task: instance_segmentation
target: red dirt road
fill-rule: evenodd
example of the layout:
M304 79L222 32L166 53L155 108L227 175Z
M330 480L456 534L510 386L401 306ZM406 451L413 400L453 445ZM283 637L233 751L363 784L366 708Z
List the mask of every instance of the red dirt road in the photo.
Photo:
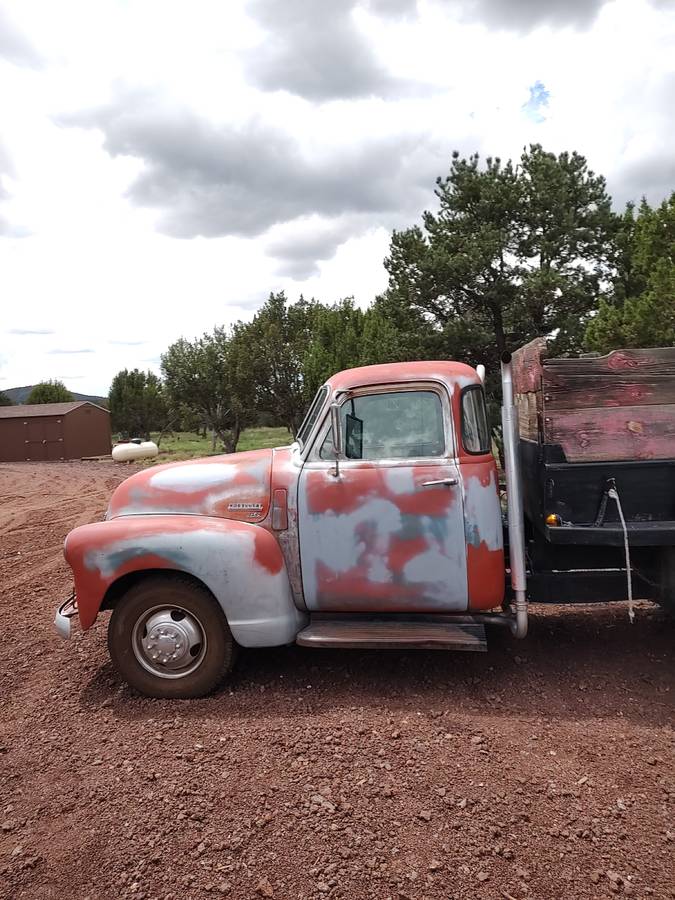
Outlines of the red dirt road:
M70 591L70 575L60 552L64 536L72 526L102 517L111 490L130 471L108 463L0 465L0 557L3 575L0 631L0 898L135 898L370 898L399 900L493 898L675 897L675 628L650 604L641 604L635 625L629 625L625 606L535 610L531 635L524 643L493 633L489 654L312 651L294 648L242 653L233 679L214 696L201 701L166 702L140 699L122 684L110 666L105 645L106 614L91 632L63 643L51 629L55 604Z

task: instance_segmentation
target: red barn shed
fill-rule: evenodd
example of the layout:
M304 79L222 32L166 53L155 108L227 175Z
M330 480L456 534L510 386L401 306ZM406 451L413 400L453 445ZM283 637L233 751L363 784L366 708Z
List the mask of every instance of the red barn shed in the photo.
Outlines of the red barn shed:
M0 461L32 461L76 459L86 456L97 456L111 453L111 431L110 414L107 409L87 401L7 406L0 407Z

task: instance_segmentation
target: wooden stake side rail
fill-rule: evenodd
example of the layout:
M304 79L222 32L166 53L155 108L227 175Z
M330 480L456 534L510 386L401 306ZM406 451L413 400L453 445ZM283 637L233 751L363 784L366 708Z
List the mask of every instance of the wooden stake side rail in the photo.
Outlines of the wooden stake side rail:
M613 408L596 407L579 410L560 410L544 417L544 434L547 443L561 445L568 462L592 462L610 460L644 460L672 458L675 454L675 405L653 405Z
M543 412L543 396L542 392L543 362L547 349L546 339L538 337L515 352L512 358L512 373L515 401L518 411L520 436L529 440L540 441Z
M545 366L561 375L600 375L604 374L663 375L675 376L675 347L666 348L620 349L599 357L587 357L546 359Z
M559 375L557 369L545 365L543 383L544 403L547 415L558 410L574 410L608 407L638 406L656 404L675 404L675 377L666 375Z
M569 462L590 462L620 460L668 459L675 457L675 348L618 350L601 357L584 357L573 359L547 359L545 339L537 338L516 352L513 358L514 387L519 413L521 438L561 446Z

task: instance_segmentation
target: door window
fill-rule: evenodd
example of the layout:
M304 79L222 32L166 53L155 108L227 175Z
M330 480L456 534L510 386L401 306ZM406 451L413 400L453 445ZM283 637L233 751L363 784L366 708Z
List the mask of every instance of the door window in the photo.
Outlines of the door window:
M433 391L404 391L357 396L344 402L339 410L346 458L370 460L442 457L445 453L445 443L442 406L439 395ZM332 459L332 435L329 431L321 449L321 459Z

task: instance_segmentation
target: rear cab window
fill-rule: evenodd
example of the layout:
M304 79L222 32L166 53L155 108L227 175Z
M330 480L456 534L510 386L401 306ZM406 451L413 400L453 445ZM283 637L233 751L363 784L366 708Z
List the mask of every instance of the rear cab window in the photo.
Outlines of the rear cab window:
M467 453L476 455L489 453L491 449L490 434L487 419L486 405L483 388L479 385L471 385L463 390L461 398L461 422L462 444Z

